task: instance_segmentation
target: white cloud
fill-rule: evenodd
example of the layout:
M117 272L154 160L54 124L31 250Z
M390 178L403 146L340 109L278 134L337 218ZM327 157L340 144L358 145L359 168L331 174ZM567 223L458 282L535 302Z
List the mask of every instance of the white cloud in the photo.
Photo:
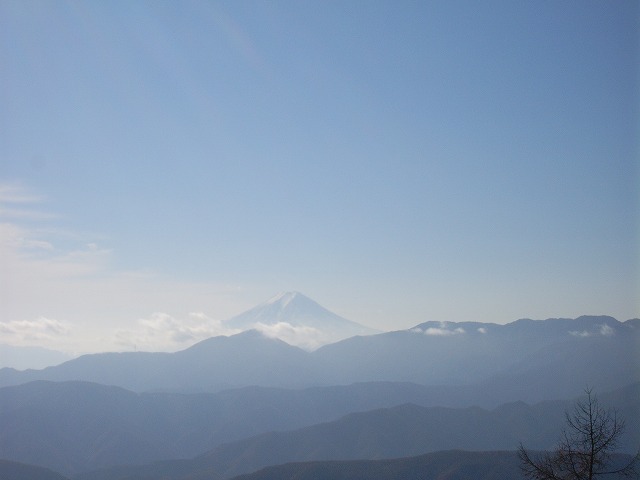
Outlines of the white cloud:
M453 329L449 329L447 324L445 322L441 322L439 327L429 327L425 329L417 328L413 329L412 332L419 333L430 336L449 336L462 334L466 333L464 329L460 327Z
M478 332L482 334L486 334L487 333L487 329L483 327L479 327L477 330Z
M610 336L614 334L614 330L608 325L606 324L604 324L600 326L600 334L604 336Z
M235 286L210 282L185 282L152 272L124 271L116 268L113 261L115 252L101 245L96 236L47 227L43 228L12 219L0 223L0 318L3 322L0 329L0 343L29 344L64 351L72 354L129 348L134 345L151 350L173 350L212 335L233 333L217 322L194 313L179 319L180 312L197 311L215 312L217 318L227 318L253 305L253 300L243 299L245 293ZM37 208L42 199L19 186L0 183L0 203ZM54 333L53 324L41 319L60 319L59 325L67 326L66 334ZM169 312L165 318L160 314L148 316L152 311Z
M46 233L26 228L10 223L0 223L0 257L6 269L3 273L15 283L19 284L21 276L27 276L32 280L36 277L53 277L57 278L88 275L103 270L111 251L100 247L94 242L77 242L65 250L56 246L56 241L60 235L50 232Z
M449 330L447 329L430 327L430 328L425 329L424 334L432 336L447 336L460 334L464 334L465 330L462 328L457 328L453 330Z
M610 336L614 334L613 328L606 324L601 324L603 325L599 325L599 329L595 332L590 332L585 330L581 331L570 331L569 333L574 336L583 337L589 337L595 335Z
M13 320L6 322L0 322L0 333L4 342L16 346L35 345L39 345L44 342L48 343L57 341L62 337L68 337L73 329L69 323L44 317L40 317L35 320Z
M313 350L333 340L327 333L312 327L306 326L294 326L287 322L279 322L275 324L268 324L258 323L254 325L254 328L260 331L266 336L270 338L278 338L291 345L294 345L309 350Z
M35 194L20 184L10 183L0 183L0 218L18 219L41 220L54 218L56 216L39 210L33 207L42 202L43 198Z
M27 204L40 203L44 199L40 196L35 194L19 183L0 183L0 203L23 204Z
M585 330L586 331L569 331L570 335L581 337L588 337L592 335L591 333Z
M53 244L48 241L35 239L23 239L23 247L26 249L53 251L54 249Z
M28 209L14 208L10 208L4 207L0 205L0 217L3 217L13 219L20 219L41 220L52 219L57 217L49 213L36 211Z
M137 320L135 328L129 329L117 329L115 333L115 343L126 349L134 349L150 351L174 351L182 349L209 337L223 335L232 335L240 331L227 328L222 322L211 318L200 312L189 314L186 318L178 319L166 313L156 312L149 317Z

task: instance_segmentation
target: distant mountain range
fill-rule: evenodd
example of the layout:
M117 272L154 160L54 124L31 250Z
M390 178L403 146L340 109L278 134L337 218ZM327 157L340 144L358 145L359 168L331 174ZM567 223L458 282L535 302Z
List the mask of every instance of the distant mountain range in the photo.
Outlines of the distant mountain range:
M535 401L576 395L588 384L599 390L612 389L640 380L640 319L621 322L606 316L585 316L574 319L521 320L504 325L470 322L426 322L407 330L365 335L372 330L335 315L300 293L289 291L227 321L231 328L258 328L227 337L223 336L210 338L177 353L143 352L109 353L86 355L43 370L19 371L7 368L0 369L0 387L36 380L64 381L79 380L119 386L135 391L212 391L253 385L295 388L319 385L329 385L376 381L404 381L428 385L461 386L484 385L485 399L475 399L485 405L520 399ZM285 342L280 337L306 344L331 337L348 338L308 351ZM556 373L553 377L546 375L550 368Z
M0 478L62 480L57 471L74 480L162 479L167 480L224 480L251 473L250 479L287 478L385 478L383 470L408 479L420 468L428 468L424 478L506 478L513 469L513 453L474 453L470 450L514 450L521 440L531 449L552 449L564 421L564 412L588 385L598 393L603 405L617 408L628 428L619 446L628 453L640 446L640 319L621 322L608 316L585 316L574 319L520 320L504 325L470 322L427 322L406 330L378 334L334 314L296 292L282 294L227 322L232 329L250 329L236 335L212 337L176 353L139 352L88 354L41 370L0 369L0 458ZM346 337L315 349L310 342ZM431 456L396 458L454 449ZM374 465L360 460L385 460ZM498 469L487 469L495 461Z
M36 380L63 381L78 380L118 386L135 391L213 392L236 387L253 386L296 388L378 381L409 382L455 389L456 396L480 405L489 406L520 399L532 402L578 395L587 384L600 391L614 389L640 380L640 319L621 322L606 316L586 316L575 319L521 320L508 324L428 322L408 330L352 337L309 352L254 330L227 337L213 337L177 353L128 352L86 355L46 369L21 371L0 369L0 386L16 385ZM244 318L248 323L276 304L278 313L295 306L301 319L305 307L314 312L318 310L315 304L298 295L285 296ZM460 400L443 398L443 405L461 405Z
M236 476L231 480L398 480L511 480L521 477L517 453L512 451L497 451L475 452L453 450L436 452L412 457L376 460L326 461L296 462L266 467L253 473ZM47 469L0 460L0 477L4 480L70 480ZM613 455L614 464L626 464L630 459L630 455ZM191 480L210 480L214 478L205 473L197 473L187 477Z
M37 381L22 385L0 388L0 451L5 457L24 462L44 465L66 473L91 469L117 464L141 464L164 459L191 457L226 443L271 431L283 431L334 420L352 412L359 412L407 403L429 406L439 405L442 395L439 389L413 384L387 382L311 388L298 390L252 387L213 393L190 394L158 393L139 394L116 387L84 382L53 382Z
M158 472L175 471L175 479L194 472L214 470L225 478L275 464L297 461L398 457L452 448L474 450L515 449L521 440L530 448L545 449L554 445L571 401L551 401L530 406L522 402L506 404L494 409L434 407L438 400L429 387L409 384L379 383L294 390L251 388L208 394L135 393L115 387L79 382L34 382L29 384L0 388L0 452L7 459L50 468L68 475L91 471L82 478L113 480L133 475L137 478L158 478ZM629 387L600 395L603 404L617 409L627 422L627 431L620 445L627 452L640 444L640 382ZM142 465L138 467L119 467L95 472L91 470L117 465ZM194 458L190 460L168 461L175 458Z
M521 441L532 449L552 449L557 442L564 419L564 413L570 406L571 402L546 402L532 406L517 402L489 410L474 407L463 409L453 409L438 407L422 407L411 404L350 414L337 420L290 431L270 432L235 442L223 444L204 454L189 460L164 461L142 466L124 466L89 472L75 476L77 480L113 480L162 478L166 480L183 480L199 478L227 479L268 466L294 462L396 458L455 448L467 450L515 450ZM603 404L618 408L620 417L628 419L628 431L619 444L622 451L633 452L640 442L640 383L602 396Z
M19 370L30 369L41 369L52 365L56 365L64 362L70 360L72 356L56 351L39 347L27 346L17 346L0 344L0 368L7 367L14 368Z
M328 310L299 292L283 292L249 310L223 322L229 331L238 331L257 330L270 338L278 338L289 344L308 350L313 350L323 345L358 335L369 335L381 332L346 319ZM34 369L41 369L68 361L73 357L64 353L39 347L6 345L0 343L0 368L12 368L17 370Z
M363 460L290 463L266 468L254 473L238 476L233 480L282 480L286 479L307 480L468 480L513 480L521 477L517 454L513 452L484 452L444 451L417 456L385 460Z
M68 478L58 473L45 468L35 466L7 460L0 459L0 477L3 480L68 480Z
M232 480L283 480L287 479L304 480L468 480L510 480L522 478L518 458L516 452L474 452L453 450L426 454L418 456L385 460L368 460L305 462L292 463L265 468L257 472L236 477ZM630 455L617 455L612 459L615 465L625 465L630 459ZM625 478L621 476L607 475L606 478Z
M284 480L289 479L306 480L467 480L471 477L475 480L511 480L519 476L518 458L515 452L480 452L446 451L405 458L382 460L367 460L306 462L292 463L268 467L251 474L240 475L232 480ZM0 477L4 480L69 480L69 478L44 468L8 461L0 460ZM195 474L189 479L197 480L201 478L211 480L206 474Z

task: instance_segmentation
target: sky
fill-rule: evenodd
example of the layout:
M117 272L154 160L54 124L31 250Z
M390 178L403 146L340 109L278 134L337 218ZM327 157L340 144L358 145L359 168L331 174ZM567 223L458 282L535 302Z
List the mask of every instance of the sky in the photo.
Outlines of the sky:
M224 321L283 291L300 291L341 316L380 330L406 329L429 320L507 323L522 318L575 317L586 314L607 314L623 320L640 316L640 179L639 116L640 4L634 1L280 1L68 1L0 0L0 343L43 346L72 353L111 350L176 350L211 335L227 333Z

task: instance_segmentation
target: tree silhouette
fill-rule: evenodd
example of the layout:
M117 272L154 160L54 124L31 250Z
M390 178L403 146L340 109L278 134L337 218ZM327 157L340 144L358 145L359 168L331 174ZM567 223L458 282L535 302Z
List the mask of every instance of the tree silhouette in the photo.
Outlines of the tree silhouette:
M518 454L521 461L521 469L526 478L537 480L591 480L602 475L616 475L633 478L639 478L637 468L640 452L624 465L617 464L612 457L625 426L623 419L619 418L615 410L605 410L600 404L590 388L586 388L586 400L575 403L573 414L566 413L566 426L562 433L557 450L532 457L520 443Z

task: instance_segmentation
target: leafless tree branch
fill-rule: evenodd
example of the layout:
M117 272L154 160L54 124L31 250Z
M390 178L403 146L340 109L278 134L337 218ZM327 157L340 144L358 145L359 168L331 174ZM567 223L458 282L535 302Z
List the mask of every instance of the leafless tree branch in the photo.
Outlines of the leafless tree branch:
M604 475L615 475L631 478L639 478L638 465L640 461L640 451L625 466L616 468L612 466L612 454L615 450L625 426L624 422L618 415L617 411L604 409L591 389L585 389L586 399L575 404L573 412L565 414L566 426L562 432L558 446L554 452L540 454L533 458L521 443L517 452L521 462L521 470L525 477L534 480L592 480L596 477Z

